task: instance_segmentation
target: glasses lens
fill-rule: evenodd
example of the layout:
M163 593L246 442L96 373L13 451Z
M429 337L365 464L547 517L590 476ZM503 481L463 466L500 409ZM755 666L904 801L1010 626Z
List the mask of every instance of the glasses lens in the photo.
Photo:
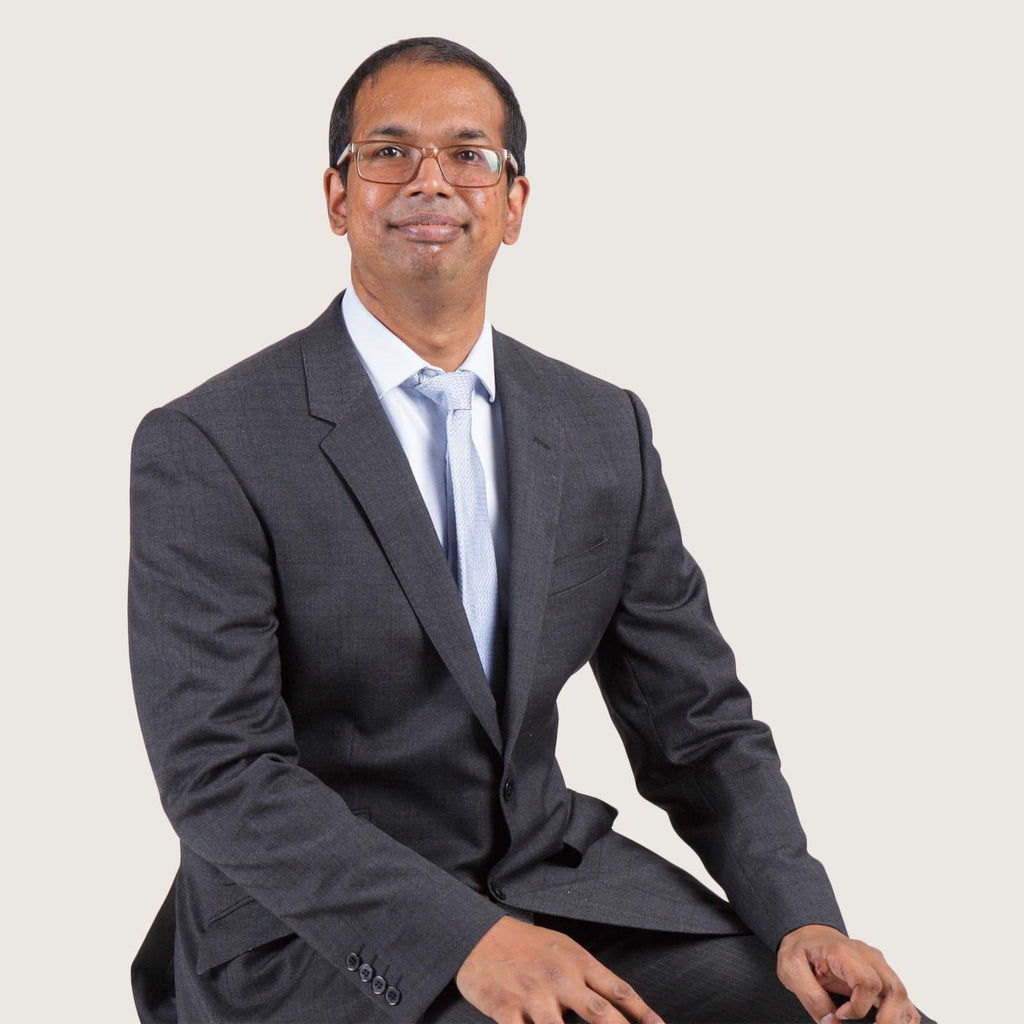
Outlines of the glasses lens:
M468 146L455 146L442 149L440 153L440 160L443 172L452 184L467 186L481 186L494 184L500 176L503 161L501 153L491 148Z
M420 151L389 142L369 142L357 147L357 168L361 176L373 181L384 183L402 183L410 179L420 155Z

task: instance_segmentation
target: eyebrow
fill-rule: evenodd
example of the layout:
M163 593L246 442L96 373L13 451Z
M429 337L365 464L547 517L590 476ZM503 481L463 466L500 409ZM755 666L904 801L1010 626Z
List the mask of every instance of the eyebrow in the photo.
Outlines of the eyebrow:
M366 137L371 138L407 138L413 134L409 129L394 123L387 123L376 126ZM476 139L489 140L488 134L480 128L466 126L458 129L450 133L450 138L460 141Z

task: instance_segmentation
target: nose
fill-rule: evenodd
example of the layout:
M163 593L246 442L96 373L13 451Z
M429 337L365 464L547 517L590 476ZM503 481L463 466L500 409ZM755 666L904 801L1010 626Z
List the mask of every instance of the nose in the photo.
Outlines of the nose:
M449 195L453 194L453 188L445 179L441 171L437 154L427 154L422 157L414 177L404 186L404 190L407 194L412 195L423 193L430 195L435 194L442 194Z

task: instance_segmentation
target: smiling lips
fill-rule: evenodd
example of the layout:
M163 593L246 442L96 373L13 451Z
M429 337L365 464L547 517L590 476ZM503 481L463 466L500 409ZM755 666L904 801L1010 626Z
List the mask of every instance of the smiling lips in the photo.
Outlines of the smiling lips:
M391 226L412 240L430 242L441 242L453 240L462 233L462 224L454 218L446 215L422 213L408 216L393 222Z

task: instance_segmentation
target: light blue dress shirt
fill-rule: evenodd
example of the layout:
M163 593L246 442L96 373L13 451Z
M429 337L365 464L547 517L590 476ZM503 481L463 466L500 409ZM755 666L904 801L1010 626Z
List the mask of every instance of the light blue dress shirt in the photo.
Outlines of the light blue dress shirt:
M426 395L400 385L426 366L435 366L420 356L365 308L352 286L346 288L340 306L345 325L384 410L405 453L450 566L455 567L453 511L447 507L446 466L446 425L444 411ZM471 416L472 438L483 467L499 589L499 612L503 629L507 623L508 530L507 525L507 471L501 413L495 382L492 327L485 317L481 333L459 368L471 370L479 377L472 399Z

